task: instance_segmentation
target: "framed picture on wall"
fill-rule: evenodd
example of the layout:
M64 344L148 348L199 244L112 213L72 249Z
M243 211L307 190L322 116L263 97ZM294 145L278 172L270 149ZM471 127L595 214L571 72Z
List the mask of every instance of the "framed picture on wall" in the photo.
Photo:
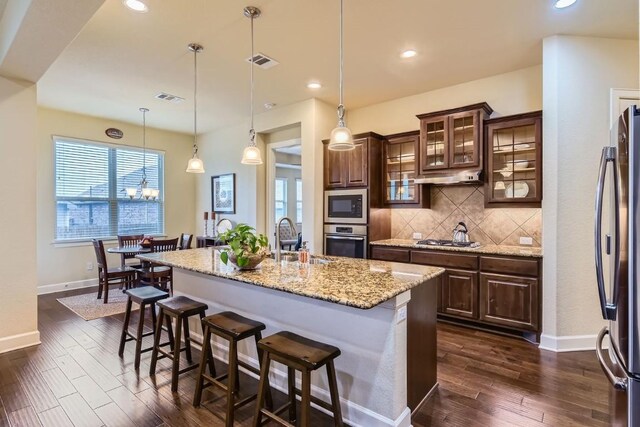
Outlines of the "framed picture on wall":
M235 183L235 173L213 176L212 177L212 184L211 188L212 194L212 211L216 213L231 214L235 214L236 204L236 199L235 192L236 188Z

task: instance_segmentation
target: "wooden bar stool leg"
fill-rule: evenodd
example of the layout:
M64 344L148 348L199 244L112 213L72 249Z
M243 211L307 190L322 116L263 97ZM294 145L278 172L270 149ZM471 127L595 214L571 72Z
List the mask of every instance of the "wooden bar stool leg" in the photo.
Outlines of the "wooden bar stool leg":
M289 409L289 420L291 423L295 423L297 418L296 400L295 383L295 369L288 366L288 396L290 404Z
M142 347L144 322L145 312L145 304L141 302L139 310L139 319L136 337L135 358L134 366L135 370L138 370L140 365L141 351Z
M171 352L172 351L173 351L175 346L175 342L173 333L173 329L171 319L169 316L164 316L164 320L166 324L169 339ZM159 316L159 322L162 323L163 315L161 314ZM163 312L161 308L160 313L164 313ZM160 330L161 332L161 327Z
M156 309L155 303L151 302L149 306L151 311L152 323L153 327L152 328L155 333L156 324L157 320Z
M331 359L326 366L327 368L328 382L331 400L331 404L333 409L334 425L337 427L343 427L343 421L341 413L341 408L338 391L336 374L334 365Z
M310 414L311 380L310 376L311 372L307 369L301 370L302 378L301 391L302 396L301 403L301 427L307 427L311 426L310 419Z
M234 419L234 410L236 386L238 372L237 355L237 342L233 339L229 341L228 375L227 390L226 426L227 427L233 427Z
M184 336L186 353L186 357L189 363L192 363L191 340L190 339L189 321L188 323L189 318L185 316L182 320L184 331Z
M273 401L271 389L269 382L269 377L266 378L267 384L267 393L265 397L266 399L266 406L268 410L273 410ZM258 332L254 337L256 345L258 356L258 360L260 365L262 365L262 361L264 357L263 351L259 348L258 343L262 338L261 332Z
M124 350L126 341L129 324L132 305L132 301L131 298L128 298L125 314L125 317L121 337L118 355L121 357L123 357Z
M175 339L173 354L172 378L171 387L172 392L177 392L180 361L181 339L182 329L180 323L182 323L179 317L176 322Z
M215 378L217 376L214 362L214 358L212 352L211 344L210 342L211 334L209 334L208 343L206 347L207 355L207 362L209 366L209 372L211 376L211 377ZM204 331L205 327L202 321L205 317L205 313L201 312L199 316L200 316L201 326L202 324L203 330L203 336L205 336ZM203 350L204 352L204 347Z
M264 356L261 366L261 370L256 407L256 409L252 426L255 427L260 427L262 423L262 409L265 397L266 390L268 386L268 381L265 380L268 378L269 371L270 359L268 352Z
M194 395L193 406L198 407L201 403L202 392L204 384L204 375L206 370L206 366L209 362L210 344L211 335L210 328L204 325L204 337L199 370L198 377L196 383L196 387ZM212 373L212 378L214 375Z
M158 351L160 343L160 339L162 330L162 324L164 316L164 311L161 307L159 313L158 320L156 324L156 329L154 337L154 343L153 347L149 375L155 375L156 367L158 356ZM168 326L170 327L170 323Z

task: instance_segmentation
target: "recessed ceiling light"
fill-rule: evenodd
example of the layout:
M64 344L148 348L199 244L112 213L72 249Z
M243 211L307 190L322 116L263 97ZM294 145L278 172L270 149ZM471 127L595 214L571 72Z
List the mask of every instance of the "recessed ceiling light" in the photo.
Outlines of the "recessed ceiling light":
M143 1L139 0L123 0L123 3L130 9L137 12L146 12L148 11L148 7Z
M307 88L312 89L319 89L323 86L318 82L311 82L307 84Z
M411 49L407 50L405 50L405 51L401 53L401 57L404 58L411 58L417 55L417 53L415 50Z
M568 7L574 4L578 0L555 0L554 7L558 9L560 9Z

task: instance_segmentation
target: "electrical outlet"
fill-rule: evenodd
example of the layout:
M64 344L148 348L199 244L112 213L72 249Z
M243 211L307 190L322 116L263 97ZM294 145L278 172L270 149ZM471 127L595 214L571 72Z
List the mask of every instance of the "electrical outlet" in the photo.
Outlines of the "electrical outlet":
M532 237L527 237L523 236L519 238L519 241L520 245L527 245L531 246L533 244L533 240Z
M412 238L415 240L422 240L423 237L422 233L418 232L415 232L412 234Z
M397 312L397 322L398 324L407 319L407 306L405 305L401 307L400 307Z
M94 265L93 262L90 261L86 263L86 270L88 271L92 271L94 269Z

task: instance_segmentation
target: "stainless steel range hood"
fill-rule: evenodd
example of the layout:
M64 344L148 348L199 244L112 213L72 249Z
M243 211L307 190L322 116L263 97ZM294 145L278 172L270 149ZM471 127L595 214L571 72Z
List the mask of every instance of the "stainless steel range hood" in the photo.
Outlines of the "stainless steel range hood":
M466 171L455 172L449 171L438 174L430 175L416 178L414 182L417 184L430 184L445 185L449 184L476 183L482 182L481 179L482 170L464 170Z

